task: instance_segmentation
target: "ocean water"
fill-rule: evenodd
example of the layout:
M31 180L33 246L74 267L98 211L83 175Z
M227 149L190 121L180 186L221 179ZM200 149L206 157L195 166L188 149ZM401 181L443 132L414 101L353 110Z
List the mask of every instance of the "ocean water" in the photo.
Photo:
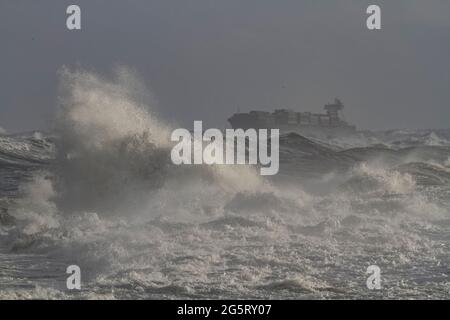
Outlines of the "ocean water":
M0 299L205 299L256 298L279 299L359 299L369 298L402 299L450 299L450 130L416 130L363 133L351 138L304 137L294 133L280 136L280 173L273 177L261 177L257 168L246 166L174 166L170 161L170 125L159 119L139 97L140 88L127 72L120 72L114 80L102 79L92 73L65 71L62 77L62 101L55 117L54 130L50 133L34 132L0 137ZM73 264L81 268L82 289L78 291L66 289L66 267ZM376 264L381 270L381 290L368 290L366 268Z

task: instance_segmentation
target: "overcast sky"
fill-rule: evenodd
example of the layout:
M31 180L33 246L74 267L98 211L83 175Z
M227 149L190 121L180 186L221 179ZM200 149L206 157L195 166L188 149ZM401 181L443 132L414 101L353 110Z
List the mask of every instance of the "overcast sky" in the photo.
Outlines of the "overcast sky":
M272 110L283 106L297 110L321 111L324 104L339 96L344 103L346 119L362 128L376 129L393 128L450 128L450 0L406 0L386 1L336 0L332 1L300 0L145 0L115 1L111 0L67 1L0 0L0 126L11 132L33 129L49 129L57 97L57 71L63 65L85 67L106 75L116 65L126 65L136 69L157 100L156 109L164 117L191 129L193 120L204 120L209 127L225 127L227 118L239 108L242 112L254 109ZM369 31L366 27L366 9L369 4L379 4L382 10L382 31ZM66 9L69 4L78 4L82 11L82 31L66 30Z

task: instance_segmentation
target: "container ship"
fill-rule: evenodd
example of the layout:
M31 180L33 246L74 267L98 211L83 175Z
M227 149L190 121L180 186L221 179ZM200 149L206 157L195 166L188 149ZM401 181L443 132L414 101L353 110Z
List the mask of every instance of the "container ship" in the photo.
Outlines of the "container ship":
M247 129L251 128L258 129L279 129L281 133L287 133L292 132L309 135L321 135L332 136L351 135L356 133L356 127L347 123L341 116L344 105L339 99L335 99L333 103L327 104L324 107L326 113L321 114L308 112L297 112L287 109L278 109L273 112L259 111L251 111L247 113L234 113L228 120L233 129Z

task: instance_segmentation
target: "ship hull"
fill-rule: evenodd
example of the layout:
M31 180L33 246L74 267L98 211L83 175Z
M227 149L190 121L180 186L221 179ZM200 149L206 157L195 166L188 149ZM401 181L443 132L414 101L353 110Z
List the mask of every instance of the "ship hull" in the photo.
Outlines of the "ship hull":
M269 125L265 123L255 123L246 121L229 119L229 121L233 129L241 129L245 130L250 129L279 129L280 134L290 133L292 132L297 133L302 135L315 136L349 136L354 134L357 132L355 126L319 126L309 125L287 124L279 124Z

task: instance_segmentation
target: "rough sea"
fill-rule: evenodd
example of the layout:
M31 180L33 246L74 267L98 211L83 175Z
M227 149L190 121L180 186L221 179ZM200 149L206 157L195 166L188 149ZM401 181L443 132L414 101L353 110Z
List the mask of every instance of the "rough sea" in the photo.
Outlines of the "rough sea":
M136 98L138 90L127 74L119 74L115 80L108 81L90 73L65 71L62 78L61 104L56 113L52 131L0 136L0 299L291 299L450 299L450 130L397 130L359 133L348 138L306 137L293 133L280 136L280 173L273 177L260 176L256 167L238 165L192 166L174 166L170 160L170 125L159 119L148 105ZM81 290L67 290L66 267L77 264L81 270ZM367 267L377 265L381 271L381 290L369 290L366 285Z

